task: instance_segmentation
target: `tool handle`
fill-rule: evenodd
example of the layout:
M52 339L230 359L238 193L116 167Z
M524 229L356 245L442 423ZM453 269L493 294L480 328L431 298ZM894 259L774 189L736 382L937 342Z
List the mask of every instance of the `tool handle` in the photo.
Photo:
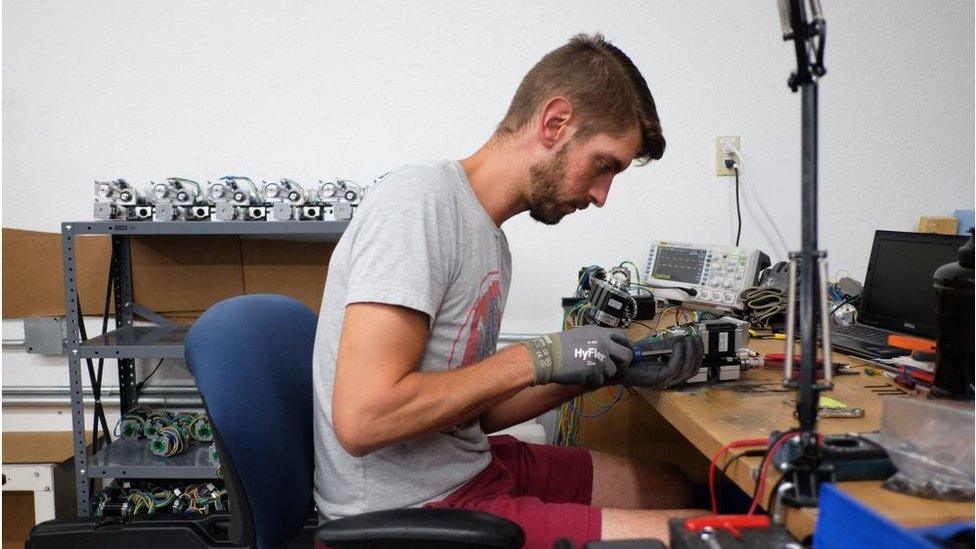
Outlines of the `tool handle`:
M892 334L888 336L887 342L888 346L916 351L920 351L930 353L935 353L936 349L936 344L934 340L916 337Z
M767 515L711 515L707 516L686 519L684 523L685 529L691 531L700 531L707 527L718 529L732 530L754 528L768 528L771 523L771 518Z

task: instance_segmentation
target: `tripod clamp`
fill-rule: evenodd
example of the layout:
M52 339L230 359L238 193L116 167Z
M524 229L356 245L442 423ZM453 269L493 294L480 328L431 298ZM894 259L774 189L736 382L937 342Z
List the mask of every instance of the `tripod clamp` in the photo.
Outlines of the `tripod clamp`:
M827 251L816 250L814 254L817 267L819 287L819 312L824 370L824 382L814 384L814 391L827 391L833 388L832 379L833 375L830 333L830 318L827 300ZM797 277L797 269L801 263L800 254L792 251L789 255L788 270L788 282L786 324L786 346L784 362L784 375L783 386L790 388L798 388L798 383L793 379L794 367L794 355L796 331ZM815 363L815 358L811 358L811 362Z

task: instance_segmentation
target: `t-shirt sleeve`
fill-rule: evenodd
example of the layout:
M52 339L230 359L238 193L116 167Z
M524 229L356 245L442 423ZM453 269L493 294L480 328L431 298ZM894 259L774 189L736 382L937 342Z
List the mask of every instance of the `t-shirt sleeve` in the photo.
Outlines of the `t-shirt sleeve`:
M350 247L350 264L346 305L359 302L373 302L403 306L426 313L432 321L444 298L456 267L456 209L448 193L439 188L442 184L433 170L410 168L389 175L373 193L368 196L361 207L365 211Z

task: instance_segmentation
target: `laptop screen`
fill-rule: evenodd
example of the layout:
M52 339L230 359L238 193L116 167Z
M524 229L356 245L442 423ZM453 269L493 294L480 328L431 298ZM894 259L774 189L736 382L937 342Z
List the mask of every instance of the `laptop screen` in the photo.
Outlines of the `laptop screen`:
M933 284L934 271L941 266L958 260L958 249L968 240L966 236L913 233L889 231L876 231L861 301L858 312L858 322L881 328L932 338L936 337L936 296Z

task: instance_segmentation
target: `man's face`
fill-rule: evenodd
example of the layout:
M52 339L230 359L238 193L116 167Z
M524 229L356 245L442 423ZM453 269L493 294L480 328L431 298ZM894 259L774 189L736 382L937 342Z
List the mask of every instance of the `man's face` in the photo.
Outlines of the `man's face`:
M538 162L530 167L531 193L530 217L545 224L556 224L566 215L587 207L591 203L601 207L605 204L613 177L629 166L641 143L641 136L636 127L627 132L617 136L601 133L582 139L572 138L557 151L554 158L547 162Z

